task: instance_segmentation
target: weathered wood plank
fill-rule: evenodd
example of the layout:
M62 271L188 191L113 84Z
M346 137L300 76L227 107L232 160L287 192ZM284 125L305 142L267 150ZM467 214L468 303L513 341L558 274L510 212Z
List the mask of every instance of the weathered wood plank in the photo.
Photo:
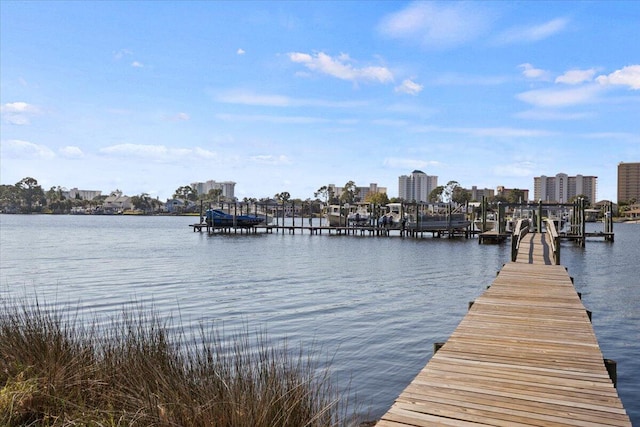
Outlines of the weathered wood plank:
M590 426L594 425L631 426L629 418L608 375L598 343L585 308L577 295L565 268L550 263L549 242L542 236L534 234L523 240L517 262L505 264L489 289L476 300L465 317L447 341L403 392L377 425L381 427L451 425L464 426Z

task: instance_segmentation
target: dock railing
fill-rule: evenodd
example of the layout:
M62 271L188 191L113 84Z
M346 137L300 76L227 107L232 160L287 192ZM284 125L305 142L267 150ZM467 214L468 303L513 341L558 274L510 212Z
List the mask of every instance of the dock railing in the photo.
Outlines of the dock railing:
M515 262L520 244L521 239L529 232L530 223L529 219L524 218L517 221L514 231L512 235L511 246L511 261Z
M560 237L553 220L546 218L544 219L546 231L548 235L553 255L553 258L556 265L560 265Z

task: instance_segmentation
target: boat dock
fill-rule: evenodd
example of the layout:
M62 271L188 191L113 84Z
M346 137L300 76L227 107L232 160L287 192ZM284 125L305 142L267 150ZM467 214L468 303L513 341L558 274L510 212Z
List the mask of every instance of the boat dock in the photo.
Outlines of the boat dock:
M220 213L228 212L225 222L205 221L201 205L200 222L189 225L195 233L206 230L208 234L265 234L282 233L319 234L361 236L393 236L419 238L426 237L470 238L477 235L479 243L502 243L511 238L513 233L511 228L517 219L507 219L505 212L509 208L513 213L526 211L530 214L529 225L532 231L543 230L543 224L548 218L544 216L544 212L554 209L570 210L571 217L553 220L569 224L565 230L558 233L560 239L572 241L584 247L588 238L602 238L610 242L614 242L612 207L608 205L603 223L604 227L603 231L587 232L585 226L586 219L584 200L579 200L572 204L518 204L498 203L497 216L491 220L493 226L487 229L486 206L484 199L480 216L467 206L456 212L448 205L440 206L442 221L408 222L405 228L405 222L396 221L390 226L379 213L383 211L381 206L373 205L369 206L370 218L364 222L350 223L346 214L336 223L311 214L311 204L297 205L278 205L277 209L270 205L228 203L226 207L221 203ZM406 218L423 217L428 209L428 205L394 203L386 206L399 205L398 212ZM265 218L264 222L256 224L236 223L234 218L241 218L244 214L247 220L257 216ZM299 207L307 214L296 217L295 213ZM452 220L455 215L464 217L464 221ZM272 216L267 215L272 209L277 215ZM286 211L294 214L285 216Z
M551 229L548 233L521 233L513 245L512 261L504 265L489 288L471 304L468 312L445 344L434 344L435 354L376 424L380 427L464 426L631 426L630 420L618 396L615 386L616 379L615 362L603 357L590 321L590 314L585 308L566 270L561 264L557 237Z
M321 234L353 236L394 236L419 238L429 234L432 237L463 237L468 238L477 233L471 230L465 229L432 229L425 228L421 230L417 230L377 227L379 226L356 226L300 225L275 225L271 224L246 227L208 227L206 223L189 224L195 233L205 231L210 234L271 234L275 233L290 234L303 233L317 235Z

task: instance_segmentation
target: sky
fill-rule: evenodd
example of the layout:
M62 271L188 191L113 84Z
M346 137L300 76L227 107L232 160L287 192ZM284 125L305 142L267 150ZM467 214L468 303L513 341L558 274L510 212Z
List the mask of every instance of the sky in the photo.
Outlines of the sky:
M455 180L463 187L529 189L532 199L534 176L563 174L598 176L598 200L617 200L617 164L640 160L640 1L405 2L401 1L255 1L0 1L0 184L10 185L31 176L46 190L54 186L108 192L119 189L129 196L145 193L165 201L181 186L209 180L235 182L235 197L271 197L286 190L293 198L310 199L319 188L327 184L369 186L370 182L387 188L390 197L398 196L398 177L419 170L438 177L439 186Z

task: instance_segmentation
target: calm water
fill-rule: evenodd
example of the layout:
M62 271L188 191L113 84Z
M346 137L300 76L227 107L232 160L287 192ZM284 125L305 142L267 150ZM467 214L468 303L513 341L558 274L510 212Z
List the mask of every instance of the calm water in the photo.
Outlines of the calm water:
M62 308L76 310L89 318L118 316L125 305L133 302L155 308L161 315L178 319L178 323L189 330L202 323L224 326L225 332L248 326L249 330L265 330L271 339L287 338L292 347L299 345L314 349L323 360L333 356L331 367L340 385L349 387L372 419L381 415L431 357L433 342L445 341L464 316L469 302L481 294L510 255L510 245L479 245L476 239L411 239L295 234L224 236L190 232L190 217L50 216L0 215L0 298L35 297ZM563 242L562 261L571 274L587 308L593 312L593 324L604 355L618 362L618 392L634 424L640 425L640 224L615 224L616 241L612 244L596 239L588 241L585 249Z

